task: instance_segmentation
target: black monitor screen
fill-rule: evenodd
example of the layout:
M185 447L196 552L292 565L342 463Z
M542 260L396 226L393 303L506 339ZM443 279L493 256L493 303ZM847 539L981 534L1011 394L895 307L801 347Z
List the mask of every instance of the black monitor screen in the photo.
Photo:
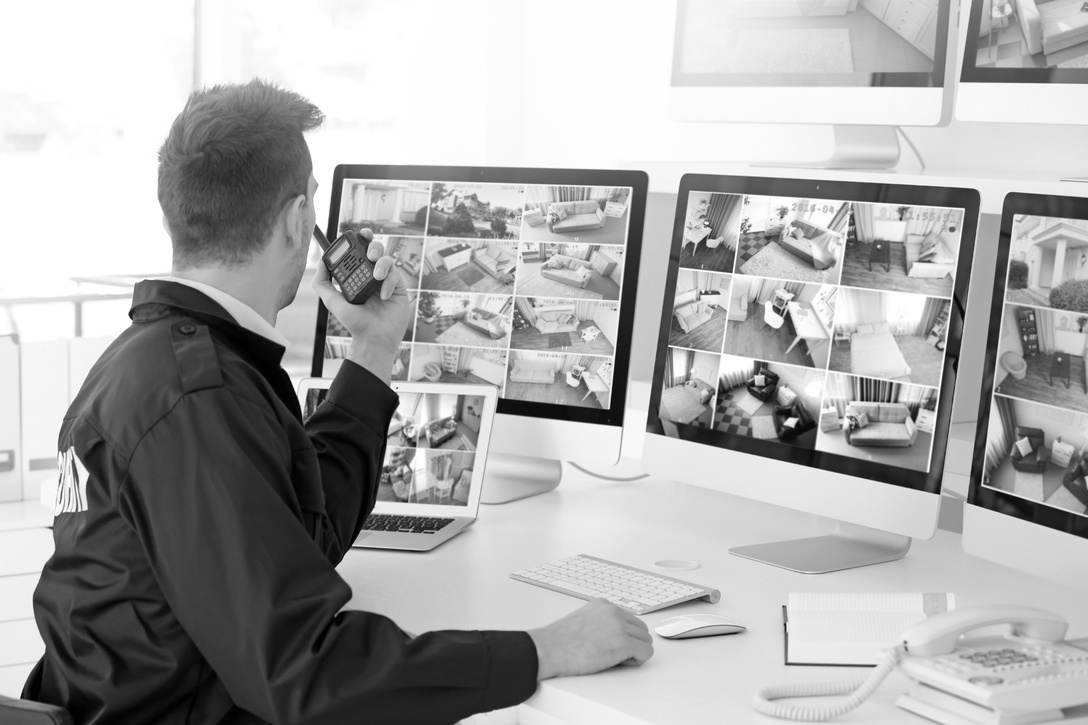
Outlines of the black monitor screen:
M1003 208L988 341L970 493L971 503L1088 538L1088 458L1088 370L1085 363L1088 352L1088 199L1009 193Z
M939 488L979 203L977 192L963 189L789 179L686 175L680 185L647 429L653 433L929 491Z
M335 171L327 236L331 239L349 229L369 229L386 247L409 290L413 314L392 372L393 380L483 383L499 388L499 412L622 426L647 184L646 174L634 171L341 165ZM351 343L347 330L320 305L312 374L326 377Z

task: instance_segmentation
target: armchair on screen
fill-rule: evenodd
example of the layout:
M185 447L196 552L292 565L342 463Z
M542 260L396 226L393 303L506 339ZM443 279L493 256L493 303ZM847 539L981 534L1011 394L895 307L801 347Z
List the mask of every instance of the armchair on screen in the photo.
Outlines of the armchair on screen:
M1048 451L1044 445L1045 435L1041 429L1018 426L1016 430L1016 439L1013 444L1011 455L1012 466L1016 471L1039 473L1045 472L1049 457Z
M778 385L779 377L777 374L771 372L764 367L758 373L747 381L746 385L748 392L757 398L765 402L769 400L774 394Z

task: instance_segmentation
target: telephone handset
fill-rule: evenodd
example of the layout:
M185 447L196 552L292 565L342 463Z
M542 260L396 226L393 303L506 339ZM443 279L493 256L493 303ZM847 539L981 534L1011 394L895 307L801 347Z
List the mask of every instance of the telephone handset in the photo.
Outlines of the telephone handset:
M889 650L869 677L849 682L767 688L755 696L755 706L761 713L792 720L813 721L831 719L854 709L868 698L896 665L916 683L913 689L899 698L898 706L941 723L1030 723L1060 720L1064 709L1088 703L1088 639L1072 643L1062 641L1068 626L1063 618L1040 609L1018 606L964 608L937 615L903 632L901 645ZM821 696L848 695L843 701L826 707L797 707L771 702L780 698ZM1004 634L964 639L960 637L977 629L1006 624Z

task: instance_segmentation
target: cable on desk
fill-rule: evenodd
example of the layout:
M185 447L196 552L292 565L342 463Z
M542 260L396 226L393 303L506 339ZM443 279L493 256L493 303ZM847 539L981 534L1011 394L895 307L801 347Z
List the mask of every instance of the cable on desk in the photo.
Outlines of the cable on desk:
M567 460L567 464L576 469L593 477L603 480L625 482L638 480L649 477L649 474L644 473L633 477L614 477L602 475L589 470L576 463Z
M754 707L759 712L773 717L795 721L810 722L824 721L838 717L856 708L869 698L900 661L903 651L897 647L888 650L882 655L875 670L866 677L858 680L792 684L765 688L753 696ZM775 700L786 698L835 696L834 695L848 696L833 705L804 707L776 703Z

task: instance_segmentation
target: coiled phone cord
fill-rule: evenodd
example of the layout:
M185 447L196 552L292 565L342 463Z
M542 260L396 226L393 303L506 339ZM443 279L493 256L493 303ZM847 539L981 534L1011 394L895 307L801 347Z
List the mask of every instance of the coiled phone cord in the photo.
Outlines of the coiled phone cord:
M902 648L896 647L883 653L874 671L866 678L847 681L791 684L768 687L756 693L753 699L755 708L760 713L778 718L804 722L818 722L838 717L856 708L869 698L876 689L898 664L903 653ZM834 696L850 695L834 705L805 707L772 702L776 700L786 698Z

